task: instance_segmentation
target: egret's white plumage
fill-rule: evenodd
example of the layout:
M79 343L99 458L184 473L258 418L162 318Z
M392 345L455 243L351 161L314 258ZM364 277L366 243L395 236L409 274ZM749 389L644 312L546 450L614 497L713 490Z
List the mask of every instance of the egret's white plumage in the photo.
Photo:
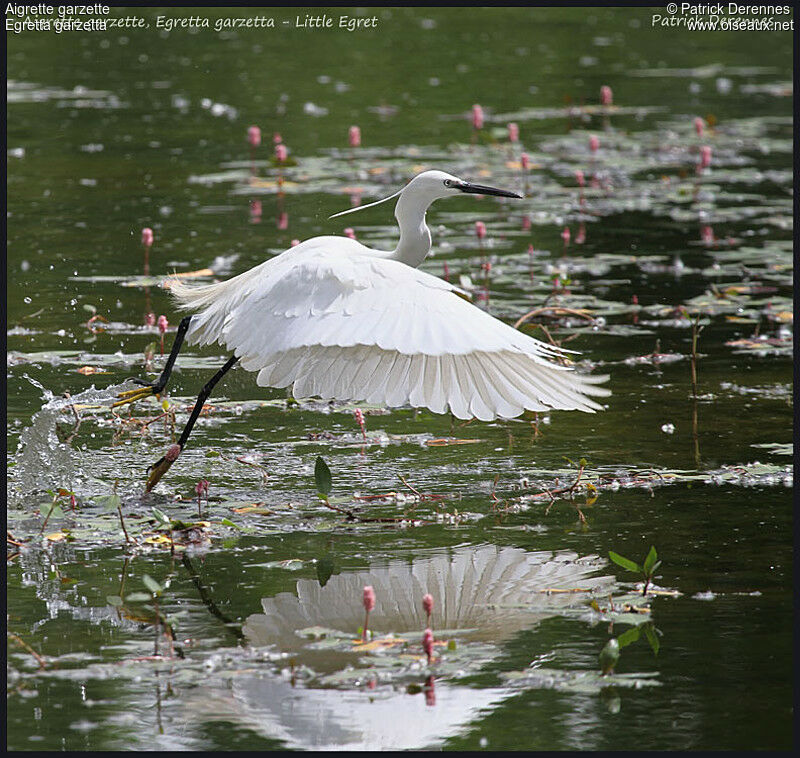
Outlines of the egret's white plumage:
M441 171L427 171L414 178L400 193L395 212L402 234L397 248L391 252L373 250L352 239L333 236L314 237L229 280L204 286L189 286L175 279L170 291L184 308L195 312L186 338L201 345L218 342L234 352L244 368L256 372L259 386L292 387L294 396L360 401L392 407L409 405L443 413L449 409L457 418L486 420L519 416L525 409L537 411L552 409L593 411L602 407L588 397L609 395L608 390L595 386L607 377L587 377L553 361L566 353L519 332L464 300L458 288L417 268L430 250L430 234L425 222L425 211L434 200L463 192L476 193L492 189L472 185ZM515 195L494 190L487 194Z

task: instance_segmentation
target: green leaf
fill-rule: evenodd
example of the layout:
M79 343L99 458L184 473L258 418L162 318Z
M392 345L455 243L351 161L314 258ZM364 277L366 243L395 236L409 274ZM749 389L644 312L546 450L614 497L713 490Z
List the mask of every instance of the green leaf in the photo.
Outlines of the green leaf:
M660 648L660 643L658 639L658 636L652 624L646 624L643 629L644 634L652 649L654 654L657 655Z
M317 456L314 474L318 493L326 497L330 492L332 488L332 476L329 468L321 456Z
M330 554L326 554L319 558L316 564L316 570L318 581L321 587L324 587L334 572L335 566L335 562Z
M144 574L142 580L145 585L150 592L154 595L160 595L163 590L162 586L148 575Z
M147 602L152 600L152 595L146 593L138 592L134 592L125 596L125 600L128 602Z
M163 524L167 526L171 526L171 521L169 517L160 510L152 506L151 511L156 520Z
M643 570L648 576L652 574L653 566L657 560L657 553L655 547L651 546L650 550L644 562L643 566Z
M59 518L63 517L63 510L56 503L49 501L50 502L41 503L40 510L41 515L46 518Z
M609 551L608 555L612 561L626 570L638 573L642 571L642 568L634 562L620 555L613 551Z
M106 598L108 604L115 607L120 607L123 603L122 597L115 595L107 595Z
M109 511L117 510L121 505L121 498L116 493L99 497L95 499L96 504L101 506L104 510Z
M221 524L234 528L241 531L241 527L232 521L226 518L221 519Z
M653 565L650 572L651 576L654 575L657 570L661 564L662 562L659 560Z
M620 648L622 648L637 641L640 637L641 630L639 626L633 626L618 637L617 640Z

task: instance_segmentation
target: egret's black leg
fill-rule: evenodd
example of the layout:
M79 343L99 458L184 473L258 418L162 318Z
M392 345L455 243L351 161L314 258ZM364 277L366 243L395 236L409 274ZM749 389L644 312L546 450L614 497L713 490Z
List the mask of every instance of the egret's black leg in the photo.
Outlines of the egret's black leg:
M194 407L177 443L168 450L166 455L161 458L148 469L149 473L145 491L149 492L158 482L170 467L184 448L203 406L213 389L223 376L240 360L234 354L223 366L205 385L199 394Z
M179 324L170 354L159 378L154 382L150 383L136 378L131 379L142 387L124 392L118 394L119 400L113 404L112 408L131 403L148 396L161 393L165 388L170 378L176 359L184 341L192 316L190 315L183 318Z

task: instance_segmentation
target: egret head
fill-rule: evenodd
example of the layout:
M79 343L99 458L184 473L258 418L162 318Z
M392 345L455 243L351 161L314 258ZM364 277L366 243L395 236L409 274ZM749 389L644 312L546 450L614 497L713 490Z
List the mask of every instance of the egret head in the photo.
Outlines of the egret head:
M390 196L374 202L334 214L330 219L365 209L398 197L418 200L423 207L427 207L431 203L438 199L459 195L463 193L489 195L521 199L522 195L509 191L469 182L442 171L436 170L429 170L416 175L404 188Z
M413 194L422 198L432 201L465 193L470 194L479 194L515 198L519 199L523 197L518 193L469 182L442 171L436 170L429 170L419 174L411 180L401 192L401 194Z

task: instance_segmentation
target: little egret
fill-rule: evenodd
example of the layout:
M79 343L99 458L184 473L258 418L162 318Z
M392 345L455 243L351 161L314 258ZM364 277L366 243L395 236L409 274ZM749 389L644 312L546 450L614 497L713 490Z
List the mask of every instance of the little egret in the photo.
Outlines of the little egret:
M217 342L234 353L202 390L178 442L150 468L146 489L151 490L183 450L203 404L216 384L237 362L257 375L258 386L292 387L293 396L356 401L393 407L409 405L444 414L448 409L459 419L513 418L528 410L579 410L589 412L603 408L588 397L611 394L597 385L608 378L581 375L557 361L568 352L525 335L468 302L459 288L417 269L430 251L431 239L425 213L434 200L469 193L521 199L517 193L471 183L438 170L419 173L403 189L387 198L334 215L339 217L398 197L395 212L400 231L398 246L389 252L372 249L353 239L336 236L313 237L227 281L191 287L176 279L171 280L171 292L183 309L196 312L180 321L172 351L158 380L120 394L119 406L164 390L184 338L202 346Z

